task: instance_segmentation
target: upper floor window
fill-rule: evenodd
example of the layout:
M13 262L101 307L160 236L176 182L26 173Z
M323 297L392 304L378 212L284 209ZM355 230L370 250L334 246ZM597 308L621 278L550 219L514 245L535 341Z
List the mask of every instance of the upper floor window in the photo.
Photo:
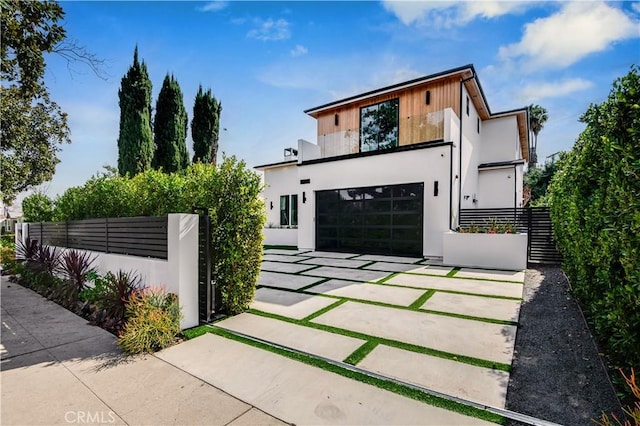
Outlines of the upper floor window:
M363 152L387 149L398 146L399 100L398 98L372 105L360 108L360 151Z

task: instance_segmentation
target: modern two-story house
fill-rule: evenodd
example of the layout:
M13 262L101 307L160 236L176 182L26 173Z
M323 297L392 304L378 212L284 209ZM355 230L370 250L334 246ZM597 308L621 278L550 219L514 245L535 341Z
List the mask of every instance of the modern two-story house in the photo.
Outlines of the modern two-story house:
M304 111L317 120L317 144L299 139L297 148L285 149L285 161L255 167L263 172L266 186L264 193L269 227L288 228L285 234L267 233L265 244L290 244L302 249L421 256L442 256L443 233L456 228L460 209L521 207L523 200L523 168L528 155L528 108L493 113L490 109L473 66L467 65L322 105Z

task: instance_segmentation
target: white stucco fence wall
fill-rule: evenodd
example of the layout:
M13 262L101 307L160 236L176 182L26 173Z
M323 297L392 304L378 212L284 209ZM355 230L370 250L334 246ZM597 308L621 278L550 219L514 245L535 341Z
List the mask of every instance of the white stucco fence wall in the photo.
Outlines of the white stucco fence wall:
M264 228L263 232L264 234L264 244L267 245L290 246L297 247L298 243L298 232L297 228Z
M527 247L528 237L526 233L518 234L494 234L472 233L459 233L450 231L443 234L443 264L449 266L460 266L510 270L522 270L527 268Z
M138 274L144 286L163 287L169 292L174 293L178 296L182 312L181 326L182 330L199 325L198 282L198 215L192 214L168 214L168 256L167 260L83 250L77 250L90 253L95 259L93 265L101 275L109 271L114 273L120 270ZM24 223L22 235L23 241L28 238L26 225Z

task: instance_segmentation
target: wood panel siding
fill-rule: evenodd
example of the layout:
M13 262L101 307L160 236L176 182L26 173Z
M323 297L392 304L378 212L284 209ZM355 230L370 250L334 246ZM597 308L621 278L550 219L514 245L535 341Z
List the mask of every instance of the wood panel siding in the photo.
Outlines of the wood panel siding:
M318 141L325 140L331 140L331 145L335 144L337 135L351 135L349 142L344 142L350 145L354 135L359 141L360 121L360 108L396 98L399 98L399 145L408 145L442 139L444 131L443 110L450 107L459 116L460 77L452 77L372 97L356 102L323 111L315 115L317 119ZM430 91L430 103L426 104L426 90ZM335 118L338 114L338 124L336 125ZM351 145L348 150L352 150Z

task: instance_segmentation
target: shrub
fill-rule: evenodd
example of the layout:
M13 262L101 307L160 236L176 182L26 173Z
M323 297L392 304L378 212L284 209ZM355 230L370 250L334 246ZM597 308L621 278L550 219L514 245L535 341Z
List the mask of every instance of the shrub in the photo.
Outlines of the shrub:
M607 100L598 105L591 105L580 120L587 124L571 151L561 157L557 172L550 185L550 203L555 239L564 259L563 268L571 281L574 294L582 306L610 363L625 369L640 365L640 153L638 143L640 136L640 74L637 67L633 67L628 75L617 80Z
M191 213L194 207L205 207L211 216L212 264L214 278L221 291L223 308L232 314L246 309L254 295L262 253L262 231L265 221L264 205L259 197L262 186L260 176L246 167L245 163L225 156L219 167L198 163L191 165L182 173L165 174L155 170L149 170L130 178L111 175L101 175L93 177L83 187L71 188L56 200L53 219L60 221L105 217L158 216L170 213Z
M151 353L169 346L174 342L176 337L180 332L180 311L177 296L157 288L147 288L133 295L127 309L127 321L118 339L118 344L126 353L131 354Z
M121 270L114 274L108 271L104 276L100 285L104 287L104 291L96 301L99 311L95 313L94 321L99 325L111 331L119 331L122 327L124 322L126 310L133 295L142 288L140 276L131 272L125 272Z
M70 306L75 306L82 291L87 288L86 284L89 274L94 271L92 265L96 258L88 252L82 252L72 249L67 251L60 257L58 272L63 276L63 284L61 290L60 298L63 305Z
M25 222L45 222L52 221L53 217L53 201L45 195L40 193L36 193L24 198L22 202L23 217Z

